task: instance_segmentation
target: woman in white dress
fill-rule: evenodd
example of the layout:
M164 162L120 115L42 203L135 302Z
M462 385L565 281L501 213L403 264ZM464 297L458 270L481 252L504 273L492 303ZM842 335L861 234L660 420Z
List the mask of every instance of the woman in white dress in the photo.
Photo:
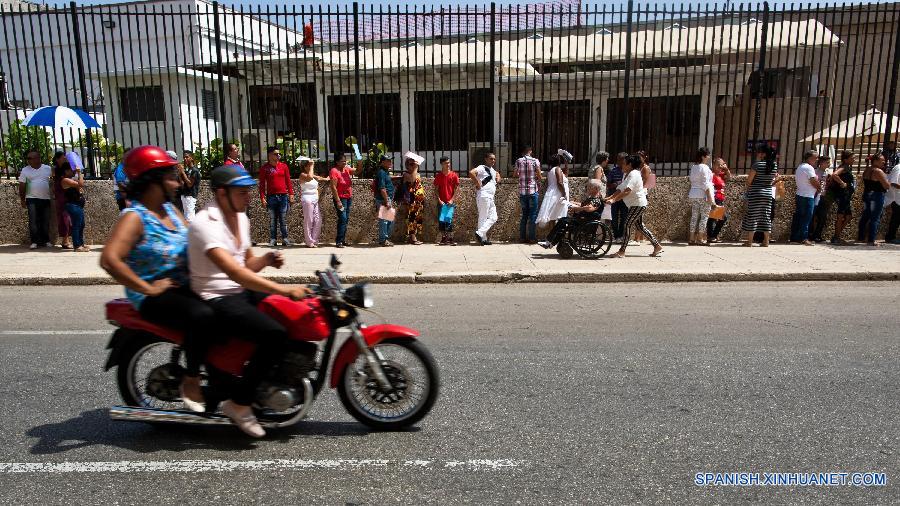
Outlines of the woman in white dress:
M303 216L304 239L307 246L313 248L318 247L321 229L321 218L319 208L319 181L326 182L330 179L315 175L314 170L314 160L307 160L302 163L301 172L299 177L301 192L301 201Z
M601 195L604 199L609 195L607 191L607 185L608 181L607 176L608 164L610 156L608 152L600 151L596 157L596 164L593 169L593 179L599 181L603 186L601 191ZM601 219L608 224L611 224L612 218L612 211L611 206L608 205L603 208L601 215ZM588 180L588 188L590 188L590 177Z
M547 179L547 190L538 214L536 222L540 225L555 224L555 221L568 215L570 194L567 174L569 170L568 163L560 158L558 155L553 155L550 162L556 165L548 172Z

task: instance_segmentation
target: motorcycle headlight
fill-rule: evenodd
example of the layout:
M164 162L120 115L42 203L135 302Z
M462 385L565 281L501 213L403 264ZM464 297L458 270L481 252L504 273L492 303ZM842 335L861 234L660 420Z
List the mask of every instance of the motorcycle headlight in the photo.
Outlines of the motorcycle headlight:
M372 295L371 284L364 282L362 283L357 283L346 290L344 297L347 302L355 306L365 308L370 308L375 304Z

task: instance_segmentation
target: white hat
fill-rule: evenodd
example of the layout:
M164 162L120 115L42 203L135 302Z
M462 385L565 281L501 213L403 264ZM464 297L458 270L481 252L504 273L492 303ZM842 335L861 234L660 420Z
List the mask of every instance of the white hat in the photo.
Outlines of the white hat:
M409 151L404 154L404 159L411 159L415 161L420 165L425 161L425 158L417 154L410 151Z
M572 154L565 150L561 148L557 150L557 154L563 158L564 158L567 163L571 163L572 162L574 158Z

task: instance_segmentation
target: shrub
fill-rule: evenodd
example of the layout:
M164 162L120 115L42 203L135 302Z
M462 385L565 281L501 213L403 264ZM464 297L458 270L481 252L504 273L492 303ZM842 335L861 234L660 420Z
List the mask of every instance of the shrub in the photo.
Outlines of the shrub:
M0 167L6 172L13 172L17 174L20 169L26 165L25 154L33 149L39 152L44 163L50 163L53 152L50 134L42 127L35 127L22 126L22 120L16 120L10 125L9 130L2 136L2 159L0 159Z

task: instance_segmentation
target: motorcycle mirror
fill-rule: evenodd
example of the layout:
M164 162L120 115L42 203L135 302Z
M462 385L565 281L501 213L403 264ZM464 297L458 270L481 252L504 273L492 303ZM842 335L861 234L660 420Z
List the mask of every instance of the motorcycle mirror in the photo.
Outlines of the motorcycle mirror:
M337 270L341 263L335 254L332 254L330 260L330 264L331 268Z

